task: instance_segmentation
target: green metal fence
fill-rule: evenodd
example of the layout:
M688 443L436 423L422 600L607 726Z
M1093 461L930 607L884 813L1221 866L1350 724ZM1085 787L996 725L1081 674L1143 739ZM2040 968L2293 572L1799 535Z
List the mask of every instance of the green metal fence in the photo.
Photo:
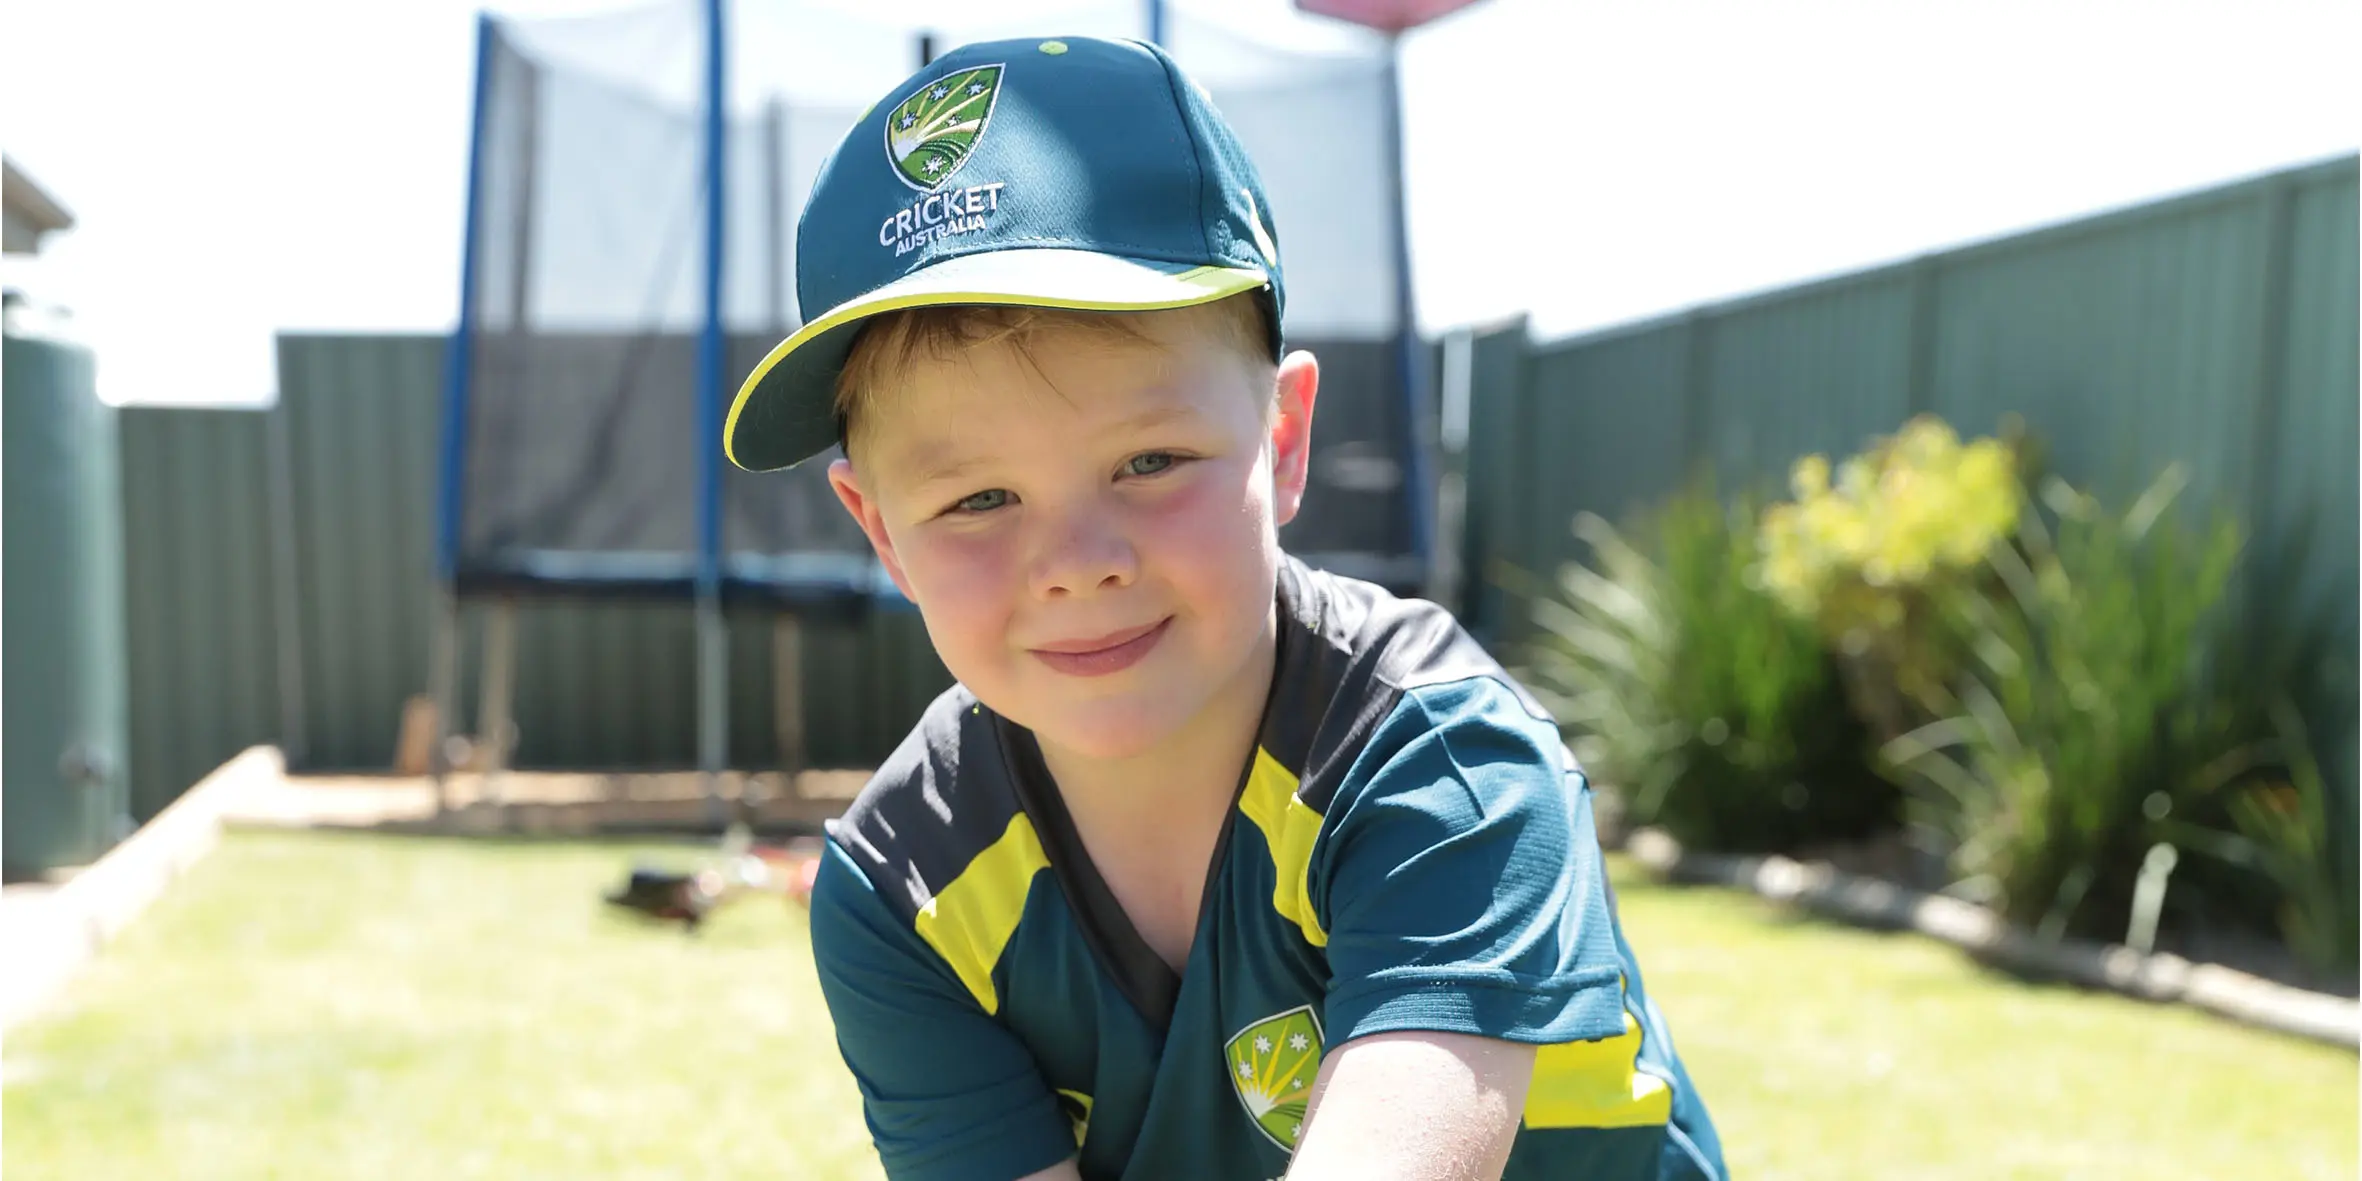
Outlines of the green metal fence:
M287 335L279 343L280 403L271 411L134 407L123 413L125 513L129 539L133 782L137 813L148 817L214 766L250 743L279 742L298 771L383 770L393 765L404 701L428 690L435 463L444 338L406 335ZM520 767L620 769L694 766L694 632L688 607L528 601L517 608L515 717ZM884 757L947 678L914 617L882 614L856 625L807 628L800 649L806 692L803 713L807 756L819 766L864 766ZM731 763L748 768L777 764L772 620L744 614L731 618ZM474 670L482 621L471 618L461 661ZM475 716L472 690L460 699L460 730Z
M215 766L244 747L274 740L279 731L275 664L281 639L270 575L265 415L248 410L132 408L121 413L130 695L132 799L139 819L149 818Z
M1517 573L1546 576L1582 554L1569 526L1579 510L1619 519L1665 498L1695 469L1709 468L1721 486L1783 483L1790 463L1806 453L1849 454L1921 410L1939 414L1964 433L1991 433L2014 412L2037 434L2060 476L2120 503L2173 460L2193 476L2187 503L2239 512L2260 560L2301 557L2300 582L2241 588L2255 612L2330 610L2342 624L2331 688L2311 711L2331 727L2323 747L2350 799L2355 782L2354 665L2357 582L2357 161L2348 157L1890 266L1575 339L1535 344L1520 325L1476 340L1468 462L1471 498L1463 556L1474 587L1465 608L1482 631L1507 647L1527 635L1527 604L1506 588Z
M1578 554L1568 524L1579 509L1619 516L1660 499L1692 468L1710 464L1725 482L1777 479L1798 454L1848 452L1921 409L1980 433L2014 410L2043 436L2062 475L2118 496L2172 458L2191 466L2195 494L2244 512L2262 546L2307 552L2306 582L2272 591L2277 604L2334 606L2351 626L2356 593L2356 162L2350 158L1579 339L1533 344L1520 327L1479 338L1472 353L1467 518L1459 544L1471 586L1462 609L1479 631L1507 645L1519 638L1525 611L1495 577L1505 567L1545 573ZM280 342L281 404L271 412L135 408L122 415L135 800L144 816L243 744L280 740L304 769L389 767L405 698L427 689L435 455L442 337L289 335ZM521 766L693 766L693 627L686 607L526 603L519 616L515 696ZM883 756L946 678L915 617L887 614L846 630L813 632L803 645L809 751L822 765L859 766ZM732 620L732 763L758 767L775 762L768 620ZM2346 734L2329 743L2343 784L2355 782L2350 707ZM475 666L473 627L462 666Z
M1546 571L1576 555L1568 523L1579 509L1619 517L1661 498L1702 465L1726 481L1778 480L1799 455L1848 453L1921 410L1940 414L1964 432L1988 432L2016 412L2042 436L2058 472L2107 496L2125 496L2171 459L2190 466L2193 500L2241 510L2266 540L2291 536L2304 507L2318 509L2304 536L2341 554L2311 591L2351 596L2354 579L2355 297L2356 164L2351 158L1575 340L1527 344L1520 328L1481 339L1470 446L1472 527L1487 538L1478 560Z

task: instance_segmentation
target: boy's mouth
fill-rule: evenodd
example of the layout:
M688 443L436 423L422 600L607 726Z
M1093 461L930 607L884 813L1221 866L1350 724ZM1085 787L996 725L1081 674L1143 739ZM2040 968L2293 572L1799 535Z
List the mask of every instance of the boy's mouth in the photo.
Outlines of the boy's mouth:
M1053 641L1030 648L1031 653L1054 671L1079 676L1097 676L1111 674L1137 663L1161 640L1171 620L1169 616L1146 625L1090 638Z

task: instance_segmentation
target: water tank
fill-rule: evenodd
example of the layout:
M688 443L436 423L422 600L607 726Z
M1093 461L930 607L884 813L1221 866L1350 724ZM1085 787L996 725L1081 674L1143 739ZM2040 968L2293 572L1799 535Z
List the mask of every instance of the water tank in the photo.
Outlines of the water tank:
M94 360L88 349L33 324L20 305L8 307L0 374L1 481L0 560L5 562L5 594L0 596L0 666L0 838L8 880L28 879L93 860L128 832L127 689L120 484L115 412L96 398Z

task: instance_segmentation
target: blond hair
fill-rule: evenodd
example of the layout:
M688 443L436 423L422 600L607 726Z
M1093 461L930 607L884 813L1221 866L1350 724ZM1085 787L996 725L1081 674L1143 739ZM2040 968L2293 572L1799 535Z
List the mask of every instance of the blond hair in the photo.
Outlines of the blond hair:
M913 308L877 315L862 328L835 384L834 408L848 447L862 420L911 365L922 360L942 361L995 345L1008 345L1031 361L1033 348L1045 337L1058 332L1076 333L1104 344L1164 346L1143 321L1148 317L1186 318L1194 332L1266 366L1273 360L1264 311L1253 292L1198 305L1147 312L1104 312L1008 305L950 305Z

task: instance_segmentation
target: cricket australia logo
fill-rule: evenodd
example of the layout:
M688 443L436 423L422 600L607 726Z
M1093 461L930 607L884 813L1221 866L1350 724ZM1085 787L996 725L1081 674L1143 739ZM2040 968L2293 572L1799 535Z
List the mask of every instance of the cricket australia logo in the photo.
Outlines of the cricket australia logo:
M1299 1141L1314 1079L1317 1075L1323 1048L1319 1023L1310 1006L1301 1006L1257 1021L1232 1037L1224 1048L1233 1088L1253 1122L1279 1147L1292 1153Z
M888 155L898 175L912 188L934 192L964 165L986 129L998 95L1003 66L995 63L949 74L928 83L903 101L887 120L885 131Z
M924 195L882 221L877 240L899 257L951 236L983 230L988 217L997 212L1003 181L956 188L943 187L967 163L986 130L999 93L1004 66L993 63L947 74L923 85L889 114L885 126L887 158L899 180Z

